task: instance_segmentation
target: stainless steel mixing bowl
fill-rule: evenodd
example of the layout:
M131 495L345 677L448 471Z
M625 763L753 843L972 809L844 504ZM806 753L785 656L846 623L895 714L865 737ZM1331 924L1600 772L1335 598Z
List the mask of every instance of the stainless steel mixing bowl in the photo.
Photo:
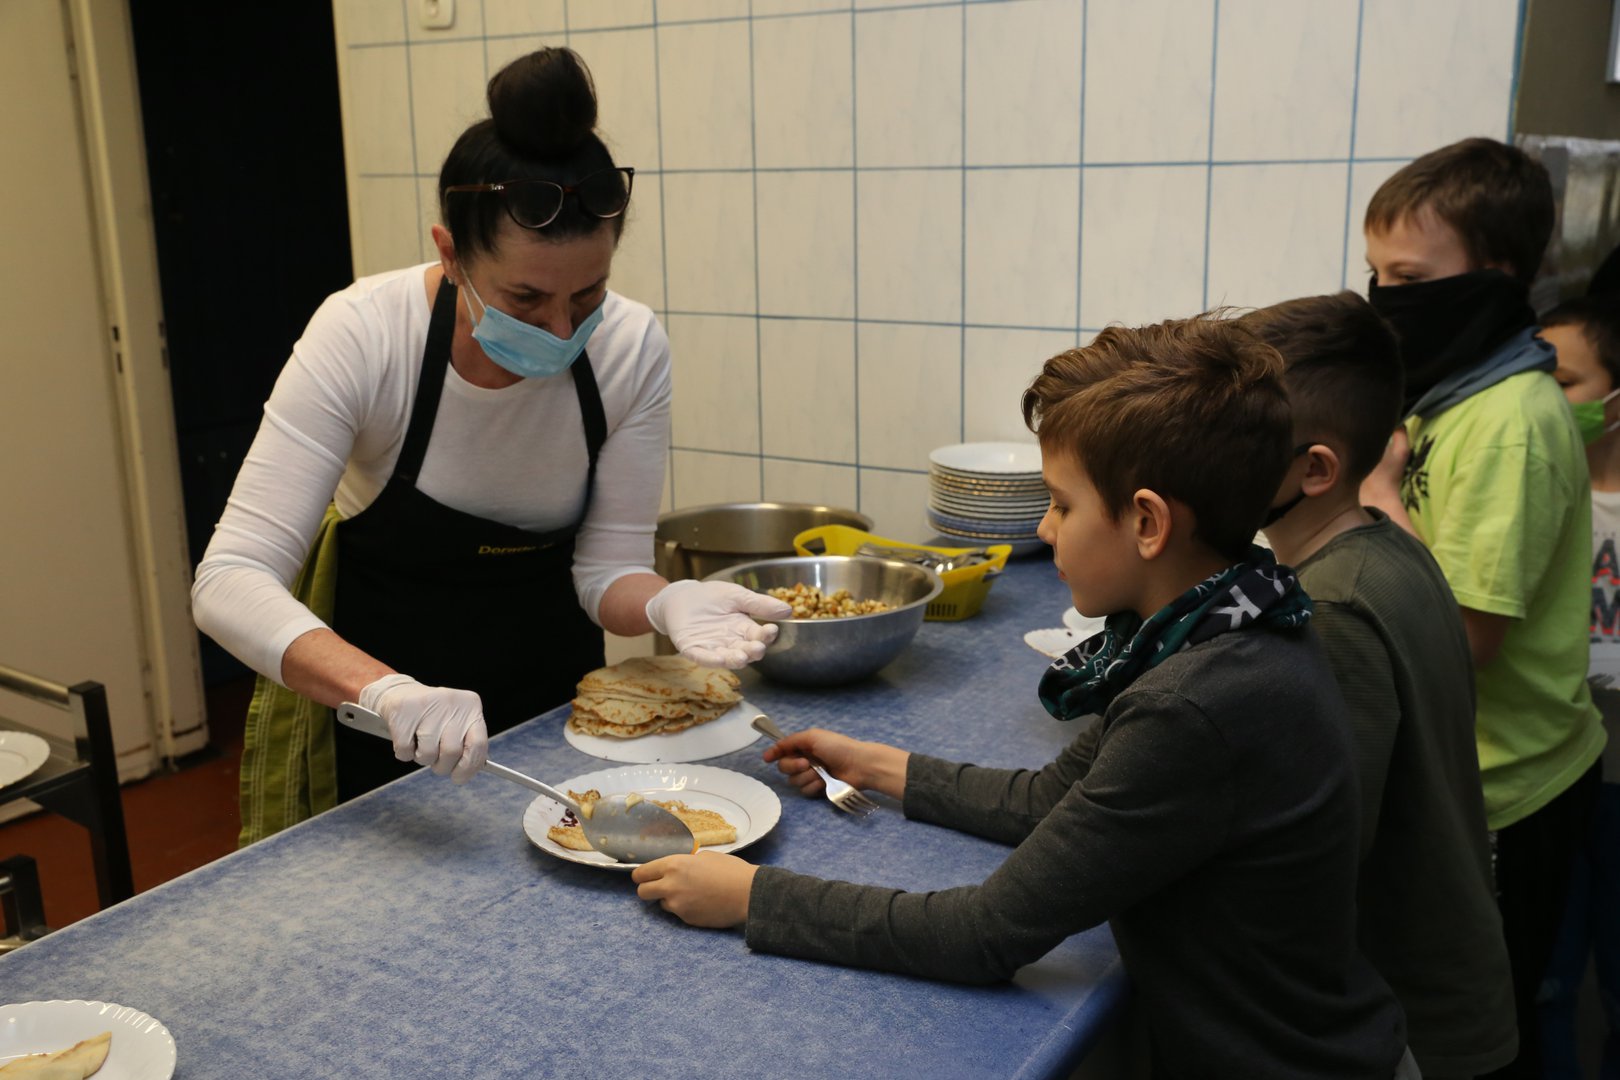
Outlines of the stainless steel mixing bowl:
M871 557L821 556L758 560L729 567L707 576L706 580L730 581L758 591L801 584L818 587L825 594L846 588L855 600L880 600L892 606L890 611L840 618L780 620L778 637L754 667L767 677L783 683L823 686L845 683L870 675L894 660L912 640L922 622L929 602L944 589L939 575L909 562Z

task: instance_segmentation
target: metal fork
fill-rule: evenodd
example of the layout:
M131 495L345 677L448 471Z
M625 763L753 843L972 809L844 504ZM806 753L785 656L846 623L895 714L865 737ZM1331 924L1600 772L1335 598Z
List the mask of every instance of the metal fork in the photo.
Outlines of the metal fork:
M824 782L826 798L842 811L864 818L879 808L878 804L851 785L830 775L821 765L807 755L811 766ZM764 714L754 716L751 724L756 730L776 741L780 741L786 737L780 728Z

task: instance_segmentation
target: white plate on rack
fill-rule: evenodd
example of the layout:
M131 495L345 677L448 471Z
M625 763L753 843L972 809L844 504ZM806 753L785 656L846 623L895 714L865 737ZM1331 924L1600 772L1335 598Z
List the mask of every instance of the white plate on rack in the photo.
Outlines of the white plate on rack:
M1013 538L1030 538L1036 535L1042 517L1007 520L997 520L967 517L943 513L930 507L926 511L927 521L936 528L947 528L965 535L999 536Z
M768 834L780 819L781 803L774 791L758 781L735 771L711 766L688 764L650 764L628 766L583 774L552 785L560 789L581 792L594 788L605 796L638 792L650 799L679 799L690 807L716 811L738 830L738 842L703 849L727 854L746 847ZM616 862L594 851L578 851L560 846L546 836L550 827L559 823L565 813L560 805L542 796L531 802L522 820L525 833L538 848L559 858L589 866L626 871L639 864Z
M696 762L717 757L745 748L759 740L760 736L751 725L751 719L761 711L744 700L714 720L671 734L654 733L626 739L577 733L565 723L564 734L569 745L587 754L610 761L640 764Z
M940 537L951 542L945 546L983 546L1003 544L1010 546L1010 557L1017 558L1029 555L1042 550L1050 550L1045 542L1036 537L985 536L962 532L935 525L934 527Z
M1044 517L1047 507L1045 503L1034 506L985 503L974 504L942 499L934 494L928 501L928 506L936 512L972 520L1011 520L1023 522Z
M1065 654L1101 630L1105 620L1081 615L1071 607L1064 611L1062 618L1063 626L1028 631L1024 636L1024 642L1037 651L1054 659Z
M1105 622L1105 618L1084 616L1071 606L1064 611L1062 618L1063 625L1076 634L1080 640L1084 640L1101 631Z
M35 772L49 757L49 745L44 739L29 733L0 729L0 788L16 783Z
M107 1031L113 1032L108 1055L101 1069L94 1074L97 1080L166 1080L173 1076L177 1058L175 1043L168 1029L159 1021L137 1009L106 1002L78 1000L52 1000L0 1006L0 1066L25 1055L58 1052Z
M1034 443L993 442L959 444L937 448L928 455L930 463L948 472L1001 476L1021 474L1039 476L1042 468L1040 446Z

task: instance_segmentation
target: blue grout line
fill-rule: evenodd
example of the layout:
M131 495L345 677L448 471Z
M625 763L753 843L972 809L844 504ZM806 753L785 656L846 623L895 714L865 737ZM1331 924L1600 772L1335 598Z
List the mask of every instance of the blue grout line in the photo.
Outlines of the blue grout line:
M1219 37L1220 0L1212 0L1212 49L1210 71L1210 96L1208 112L1206 194L1203 260L1203 279L1201 307L1206 311L1209 307L1209 276L1214 164L1215 124L1215 108Z
M1080 73L1078 120L1078 156L1079 160L1077 222L1075 309L1076 345L1081 332L1083 283L1085 217L1085 172L1086 158L1085 149L1087 80L1087 50L1089 34L1089 0L1082 0L1081 8Z
M667 254L667 209L666 188L664 183L662 113L660 36L657 31L657 0L653 0L653 30L655 127L657 134L657 149L659 168L658 186L660 209L660 250L664 319L667 323L670 314L669 301ZM680 505L676 495L676 478L672 424L670 451L668 463L668 480L671 506L676 507ZM566 30L566 9L565 5L565 34Z
M420 169L415 128L414 107L414 91L411 58L411 49L408 43L403 50L406 79L405 93L411 141L411 160L413 169ZM418 257L426 260L427 254L423 249L423 241L420 235L423 218L421 200L421 185L416 182L413 186L413 199L416 211L415 228L418 234ZM400 0L401 11L407 25L410 17L409 0ZM376 268L368 268L367 273L376 272Z
M849 166L771 166L754 169L742 167L689 168L637 168L637 176L784 174L840 174L852 171L867 174L926 172L1074 170L1173 168L1210 168L1318 165L1403 164L1412 159L1408 156L1336 157L1330 158L1201 160L1053 163L1022 163L955 165L871 166L853 168ZM435 179L438 173L422 172L357 172L356 177L367 179ZM980 4L988 0L973 0Z
M1351 107L1351 122L1347 149L1351 159L1346 165L1344 244L1341 263L1341 289L1348 288L1349 257L1352 229L1354 163L1358 126L1360 73L1364 26L1365 0L1358 0L1358 4Z
M765 461L847 468L855 470L910 475L929 475L927 468L920 469L862 464L854 462L800 457L787 455L767 454L758 455L744 451L713 449L703 447L674 445L670 449L676 453L687 453L706 454L725 457L753 459L759 457Z
M490 77L489 64L489 39L488 30L487 7L485 0L479 0L480 18L481 26L484 32L481 40L483 57L484 84L487 88Z
M671 27L699 26L737 23L751 20L760 21L805 18L847 10L857 16L900 11L916 11L963 6L968 2L982 5L1016 2L1023 0L933 0L927 3L887 5L863 8L819 9L743 16L733 15L661 20L657 18L655 1L655 13L652 23L633 22L620 25L575 28L570 33L577 34L610 33ZM430 45L464 43L475 39L470 35L435 36L412 43ZM405 43L398 40L352 43L350 48L381 48ZM536 36L531 32L513 32L501 34L484 34L489 40L505 40Z
M748 44L749 60L750 143L753 207L753 245L755 300L755 347L757 446L759 453L759 499L765 498L764 409L762 334L763 321L758 317L762 302L760 291L759 201L757 159L757 104L755 84L755 52L753 0L749 0Z
M1067 333L1077 330L1084 333L1099 333L1102 327L1075 327L1071 325L1038 325L1030 324L948 321L871 317L807 314L739 312L670 309L663 312L667 316L739 319L757 319L762 321L846 323L952 329L1019 331Z
M960 174L959 266L959 318L959 441L966 441L966 344L967 268L968 263L967 244L967 182L968 170L964 167ZM967 148L967 7L964 2L960 10L960 75L959 150L961 162L964 166L968 159Z
M853 374L854 453L857 465L861 462L860 369L860 295L859 156L857 24L851 0L850 26L851 98L851 118L852 250L854 257L852 316L851 323ZM860 512L862 502L862 470L857 467L855 478L855 509Z

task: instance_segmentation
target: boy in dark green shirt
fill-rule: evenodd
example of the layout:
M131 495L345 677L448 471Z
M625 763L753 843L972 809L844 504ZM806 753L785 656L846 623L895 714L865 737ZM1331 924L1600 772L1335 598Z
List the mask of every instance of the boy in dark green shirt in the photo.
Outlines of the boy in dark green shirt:
M1408 1041L1425 1077L1473 1077L1511 1061L1518 1046L1508 959L1493 895L1482 790L1475 749L1473 672L1466 633L1453 595L1437 563L1421 542L1360 501L1360 482L1379 460L1401 410L1402 370L1394 332L1363 298L1346 292L1290 301L1250 314L1242 320L1284 356L1297 450L1265 532L1279 560L1294 567L1314 604L1314 624L1350 712L1362 796L1358 932L1363 950L1396 992L1408 1016Z

